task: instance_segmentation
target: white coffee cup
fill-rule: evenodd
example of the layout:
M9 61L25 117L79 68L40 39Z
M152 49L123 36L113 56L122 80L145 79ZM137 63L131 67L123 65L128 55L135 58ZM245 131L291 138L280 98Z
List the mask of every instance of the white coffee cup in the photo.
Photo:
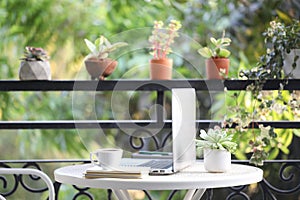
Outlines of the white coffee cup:
M90 153L90 159L92 163L92 164L101 166L104 169L114 170L118 168L119 167L123 152L123 150L122 149L114 148L105 148L101 149L98 149L93 152ZM96 160L94 160L94 155L96 158Z

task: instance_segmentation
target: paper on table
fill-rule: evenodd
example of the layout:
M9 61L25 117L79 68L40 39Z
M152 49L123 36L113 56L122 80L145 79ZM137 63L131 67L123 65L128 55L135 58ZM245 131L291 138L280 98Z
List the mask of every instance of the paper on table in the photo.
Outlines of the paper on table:
M113 170L105 170L102 168L98 166L94 166L89 168L88 168L84 174L84 177L87 178L91 179L92 178L142 178L149 175L149 168L147 167L127 167L121 166L117 168L119 169Z

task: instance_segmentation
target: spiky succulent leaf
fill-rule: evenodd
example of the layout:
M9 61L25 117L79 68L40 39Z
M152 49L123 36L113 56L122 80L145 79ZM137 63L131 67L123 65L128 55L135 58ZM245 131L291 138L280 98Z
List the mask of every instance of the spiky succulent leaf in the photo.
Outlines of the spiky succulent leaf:
M196 140L196 146L200 148L206 148L215 149L226 150L232 153L234 153L236 149L237 145L236 143L231 140L233 139L232 135L228 135L225 131L219 128L214 128L216 129L209 129L207 133L206 132L205 130L200 130L200 136L201 140Z
M97 50L97 49L96 45L89 40L88 39L84 39L85 42L88 48L93 55Z
M94 43L93 43L87 39L85 39L85 42L91 53L91 56L96 57L100 59L107 58L110 52L111 52L123 46L125 46L128 44L124 42L118 42L114 44L111 44L108 40L108 39L103 36L100 36L100 37L96 39Z
M110 43L108 47L107 45L105 51L107 52L111 52L119 48L127 45L127 43L123 42L118 42L111 45Z

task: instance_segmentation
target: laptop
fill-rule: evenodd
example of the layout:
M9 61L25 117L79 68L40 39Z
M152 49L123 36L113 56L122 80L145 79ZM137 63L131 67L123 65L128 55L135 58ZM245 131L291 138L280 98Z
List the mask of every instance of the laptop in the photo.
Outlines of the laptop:
M166 175L175 173L193 164L196 160L196 149L195 145L196 131L196 98L195 89L191 88L177 88L172 90L172 152L168 153L168 158L161 159L157 158L158 154L157 152L153 152L153 155L155 155L155 159L151 159L151 155L149 159L135 158L124 158L121 163L122 166L131 166L146 167L150 167L149 175ZM164 156L165 152L160 156Z

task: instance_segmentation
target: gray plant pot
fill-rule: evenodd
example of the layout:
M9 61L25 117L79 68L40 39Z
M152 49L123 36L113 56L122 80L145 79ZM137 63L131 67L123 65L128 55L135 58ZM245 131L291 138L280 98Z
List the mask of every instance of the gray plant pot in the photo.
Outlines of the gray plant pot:
M51 80L51 70L50 65L48 61L22 61L20 65L19 74L19 79L22 80Z
M284 59L284 65L283 67L285 74L289 74L292 71L292 78L300 78L300 58L296 61L297 65L293 72L293 68L292 67L293 61L296 55L300 56L300 49L293 49L289 54L285 54Z

